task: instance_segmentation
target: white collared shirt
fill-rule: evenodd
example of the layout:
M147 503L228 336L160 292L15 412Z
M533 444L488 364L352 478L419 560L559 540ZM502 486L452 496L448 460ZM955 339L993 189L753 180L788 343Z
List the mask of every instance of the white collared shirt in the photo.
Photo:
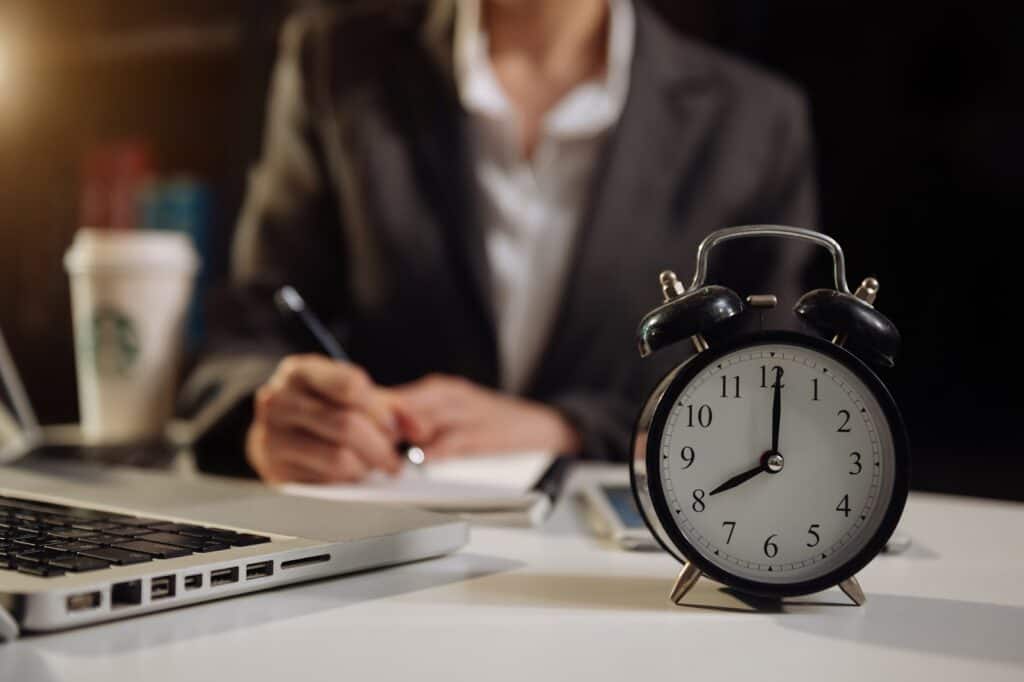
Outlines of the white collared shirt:
M573 247L601 146L620 116L627 97L634 42L635 20L632 0L611 0L606 69L603 77L578 84L545 115L532 161L521 157L517 116L490 64L488 37L481 27L481 0L457 1L454 50L455 75L461 103L470 116L475 151L473 173L478 193L479 223L484 232L485 247L491 271L502 387L515 394L524 392L550 334L570 268Z

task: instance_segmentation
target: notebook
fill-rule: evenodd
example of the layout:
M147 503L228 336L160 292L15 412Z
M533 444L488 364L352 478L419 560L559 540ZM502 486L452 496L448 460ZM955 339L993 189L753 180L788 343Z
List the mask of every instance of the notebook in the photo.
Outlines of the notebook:
M550 510L552 502L550 492L537 487L557 459L553 454L542 452L498 453L438 460L416 467L408 464L397 477L376 473L359 483L323 485L303 484L287 484L280 486L280 491L290 494L332 500L377 502L383 504L419 507L423 509L460 514L475 522L493 525L536 526L543 522Z

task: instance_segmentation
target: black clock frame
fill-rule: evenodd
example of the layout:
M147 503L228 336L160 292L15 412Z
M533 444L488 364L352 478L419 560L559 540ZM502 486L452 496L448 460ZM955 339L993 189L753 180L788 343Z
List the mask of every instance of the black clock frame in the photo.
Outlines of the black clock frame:
M631 486L638 509L655 538L670 555L677 556L677 552L693 563L707 576L725 585L756 596L776 598L814 593L830 588L856 574L882 550L895 529L904 509L909 489L910 462L908 437L903 418L891 394L874 372L862 361L844 348L817 337L792 331L771 330L745 335L725 342L690 358L677 368L678 372L664 391L651 419L645 456L649 497L664 531L675 544L675 548L667 547L649 519L638 494L635 473L631 465ZM660 461L662 434L675 399L685 385L720 358L749 346L782 343L804 347L830 357L857 376L875 396L892 429L895 468L893 489L884 518L874 535L855 556L827 574L811 580L785 584L760 582L732 575L709 561L687 541L676 524L670 508L662 492ZM634 444L639 434L638 422L634 432Z

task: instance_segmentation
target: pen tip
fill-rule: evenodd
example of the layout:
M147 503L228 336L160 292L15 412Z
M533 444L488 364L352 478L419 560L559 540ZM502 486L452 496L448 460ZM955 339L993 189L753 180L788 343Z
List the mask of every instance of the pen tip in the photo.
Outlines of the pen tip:
M412 464L417 465L423 464L426 458L423 449L417 446L409 446L405 452L407 458Z

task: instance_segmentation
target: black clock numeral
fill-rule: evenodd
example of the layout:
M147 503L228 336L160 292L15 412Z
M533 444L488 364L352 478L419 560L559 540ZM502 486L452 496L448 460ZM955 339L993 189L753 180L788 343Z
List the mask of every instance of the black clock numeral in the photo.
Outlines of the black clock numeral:
M849 471L849 475L858 475L862 472L863 468L861 461L861 454L858 452L852 452L849 457L853 460L852 464L855 468L855 470Z
M812 378L813 386L813 394L812 401L819 401L819 378Z
M811 524L807 532L809 535L813 536L813 542L809 542L805 543L807 547L811 548L817 546L820 542L820 535L816 531L820 526L820 524Z
M699 513L705 511L706 506L703 500L705 496L705 491L702 489L697 489L693 491L693 500L692 507L693 511Z
M773 558L777 556L779 549L777 545L772 540L777 537L777 534L771 534L766 540L763 547L764 554L769 558Z
M777 365L771 367L771 373L775 376L775 381L770 384L768 382L769 369L767 365L762 365L761 368L762 379L761 384L761 388L774 388L776 383L780 383L779 388L785 388L785 384L781 384L781 378L784 372L783 368L781 366Z
M849 494L843 496L843 497L837 505L836 510L844 513L844 517L848 517L850 513L851 509L849 503Z
M686 469L693 465L695 458L695 452L693 448L689 446L686 446L682 448L680 456L683 462L682 469Z
M712 422L713 416L711 406L704 404L696 412L696 420L698 425L702 428L708 428ZM694 427L695 410L693 405L688 405L688 427Z
M726 521L722 523L722 527L729 526L729 532L727 537L726 544L730 544L736 525L736 521Z
M843 423L837 430L838 433L850 433L851 431L849 426L851 415L848 410L843 409L838 411L837 416L841 417L844 419Z
M722 398L741 398L740 385L740 378L738 375L733 378L733 389L731 397L729 394L729 377L724 375L721 377L722 383Z

